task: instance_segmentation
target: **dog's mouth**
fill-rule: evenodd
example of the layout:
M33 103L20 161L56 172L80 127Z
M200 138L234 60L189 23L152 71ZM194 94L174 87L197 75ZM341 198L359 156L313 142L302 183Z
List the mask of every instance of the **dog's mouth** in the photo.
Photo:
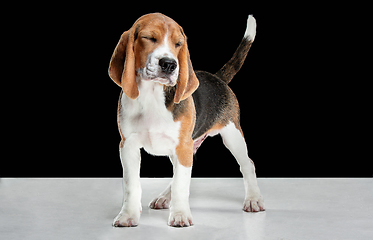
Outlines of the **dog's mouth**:
M168 86L175 86L177 81L178 74L166 74L157 70L158 69L153 70L152 68L145 67L145 69L140 69L139 72L142 78L142 80L155 82Z
M168 86L173 86L175 85L169 78L155 77L157 78L148 79L151 81L155 82Z

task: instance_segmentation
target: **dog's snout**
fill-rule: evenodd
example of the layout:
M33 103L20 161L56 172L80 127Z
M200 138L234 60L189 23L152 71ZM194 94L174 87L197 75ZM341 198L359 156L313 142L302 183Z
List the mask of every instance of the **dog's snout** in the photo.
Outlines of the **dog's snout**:
M174 59L168 58L167 59L166 57L159 60L159 64L162 69L163 72L167 74L171 74L177 67L177 63Z

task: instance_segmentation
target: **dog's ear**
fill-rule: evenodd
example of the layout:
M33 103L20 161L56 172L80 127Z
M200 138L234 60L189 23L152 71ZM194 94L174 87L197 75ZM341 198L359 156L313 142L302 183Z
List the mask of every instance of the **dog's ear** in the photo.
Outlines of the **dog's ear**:
M123 33L115 49L110 62L109 69L109 75L114 82L119 86L122 87L123 92L131 99L135 99L138 97L139 93L136 81L135 63L134 44L134 28L131 28L130 30Z
M179 77L175 94L174 99L174 103L178 103L192 95L193 92L198 88L199 84L199 82L197 78L193 69L189 54L188 45L187 47L186 37L182 30L181 30L184 36L185 40L185 41L180 51L178 56L179 66Z

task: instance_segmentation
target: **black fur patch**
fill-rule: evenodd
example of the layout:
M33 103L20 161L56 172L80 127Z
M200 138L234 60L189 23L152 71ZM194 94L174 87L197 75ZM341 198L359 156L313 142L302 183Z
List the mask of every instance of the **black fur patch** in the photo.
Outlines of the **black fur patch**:
M217 77L217 76L207 72L201 71L195 71L197 77L199 81L199 87L192 95L196 110L196 121L194 130L192 136L193 140L194 140L201 136L211 129L215 124L219 123L223 125L228 124L229 121L236 121L232 118L238 114L233 114L239 112L238 103L234 94L227 84ZM181 101L178 105L174 103L174 97L176 89L176 86L172 87L164 86L165 98L165 105L168 110L172 112L174 120L186 111L185 105L185 101Z
M197 90L192 94L195 105L196 111L196 122L192 137L194 140L201 136L218 123L227 124L229 120L225 118L233 111L231 102L233 97L235 100L235 96L232 96L233 93L225 82L224 82L216 76L210 73L202 71L195 71L196 75L199 80L199 86Z
M172 87L166 86L164 86L165 98L165 105L168 110L172 112L173 116L173 119L177 119L180 115L186 111L185 108L185 101L181 101L179 104L175 104L174 101L174 97L176 90L177 85Z

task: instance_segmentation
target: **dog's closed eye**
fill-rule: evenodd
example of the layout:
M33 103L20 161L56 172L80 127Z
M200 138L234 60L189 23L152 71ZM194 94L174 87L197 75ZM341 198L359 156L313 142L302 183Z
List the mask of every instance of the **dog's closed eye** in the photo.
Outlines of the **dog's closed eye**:
M158 42L157 41L157 39L153 37L148 36L144 36L143 38L148 40L154 43Z

